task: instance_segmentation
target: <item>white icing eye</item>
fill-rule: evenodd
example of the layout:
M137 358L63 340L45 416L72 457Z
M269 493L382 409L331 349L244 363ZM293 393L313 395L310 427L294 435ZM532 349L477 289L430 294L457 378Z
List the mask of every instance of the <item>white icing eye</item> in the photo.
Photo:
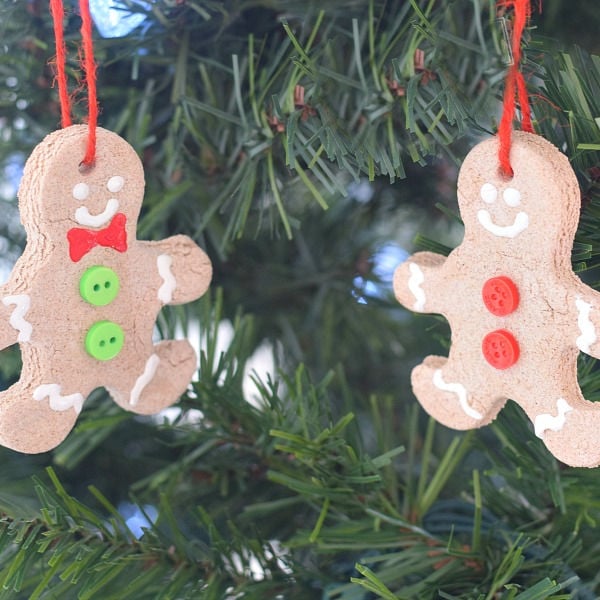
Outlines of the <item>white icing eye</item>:
M506 188L503 193L503 199L506 204L511 207L515 207L521 204L521 194L517 189L513 188Z
M72 194L73 198L79 201L83 201L87 199L89 195L90 191L89 186L84 183L78 183L73 187Z
M489 204L494 203L497 197L497 189L493 184L489 183L485 183L481 188L480 195L483 201Z
M107 188L111 193L115 193L120 191L123 187L125 182L124 178L120 176L113 176L108 180L107 184Z

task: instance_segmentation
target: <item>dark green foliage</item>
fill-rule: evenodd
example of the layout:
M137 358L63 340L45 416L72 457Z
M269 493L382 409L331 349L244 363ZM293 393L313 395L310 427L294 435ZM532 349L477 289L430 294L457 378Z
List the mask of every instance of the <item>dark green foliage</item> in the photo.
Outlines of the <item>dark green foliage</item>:
M409 371L425 354L446 352L449 327L435 315L413 318L395 303L387 275L378 271L377 254L390 243L447 253L461 238L454 191L457 165L476 138L495 131L505 65L502 35L492 0L281 0L157 0L149 7L146 24L121 39L96 39L102 125L121 134L138 150L146 168L147 192L138 237L153 240L178 232L191 234L212 257L216 273L210 293L192 306L164 311L157 326L164 337L202 325L199 377L174 411L159 419L135 418L115 406L101 389L92 394L73 433L55 452L33 457L0 450L0 598L364 600L597 598L599 591L600 472L563 467L549 455L519 408L510 401L493 425L470 433L451 432L426 418L409 391ZM599 20L593 0L550 2L527 39L526 70L538 131L567 152L582 186L583 211L572 259L586 282L598 288L600 196L600 59L595 55ZM0 11L0 164L17 164L60 119L48 61L54 50L46 1L1 0ZM1 200L0 239L3 258L11 262L24 242L10 189ZM254 351L267 341L274 347L278 373L254 378L254 402L248 402L246 367ZM594 359L580 358L580 382L587 399L599 399L600 379ZM71 9L66 24L71 82L77 78L78 17ZM124 515L127 501L147 514L146 531L139 540ZM6 385L18 375L18 351L3 352L0 373ZM224 321L231 323L234 338L222 349ZM74 105L77 121L85 117L85 101Z

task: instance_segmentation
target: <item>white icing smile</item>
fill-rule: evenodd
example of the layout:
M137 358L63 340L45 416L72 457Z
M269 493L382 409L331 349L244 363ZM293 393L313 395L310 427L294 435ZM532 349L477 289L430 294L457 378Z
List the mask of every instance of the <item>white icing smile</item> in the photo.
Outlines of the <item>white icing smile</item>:
M528 214L522 211L518 212L512 224L507 226L500 226L493 222L491 215L486 209L480 209L477 214L478 221L488 232L498 237L513 238L517 236L525 230L529 224L529 218ZM480 190L480 196L484 203L491 205L496 202L498 195L498 191L494 185L490 183L484 183ZM521 193L515 188L508 187L503 191L502 198L505 204L512 208L519 206L521 202Z
M454 394L458 397L459 403L464 412L471 418L479 420L483 418L482 415L468 404L467 393L466 389L461 383L447 383L444 381L441 369L436 369L433 376L433 383L435 387L442 391L446 391Z
M480 209L477 213L478 220L482 227L495 236L507 238L515 238L527 228L529 224L529 218L527 213L521 211L516 216L513 223L507 226L500 226L494 223L489 212L484 209Z
M80 206L75 212L75 219L77 223L83 226L97 228L102 227L108 223L117 212L119 208L119 203L116 198L109 199L103 212L96 215L91 214L86 206Z
M424 281L424 274L418 265L414 263L409 263L409 269L411 274L408 283L408 287L415 298L413 309L416 311L423 311L425 306L426 298L425 293L421 286Z
M538 415L535 419L534 423L535 435L538 437L543 439L544 432L549 429L552 431L557 432L561 430L564 426L566 421L565 415L574 409L562 398L559 398L556 404L558 413L556 417L546 413Z

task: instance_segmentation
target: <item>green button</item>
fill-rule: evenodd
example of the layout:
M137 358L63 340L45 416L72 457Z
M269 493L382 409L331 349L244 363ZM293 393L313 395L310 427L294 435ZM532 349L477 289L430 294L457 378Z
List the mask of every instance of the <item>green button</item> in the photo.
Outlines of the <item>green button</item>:
M92 357L102 361L107 361L117 356L123 347L124 341L124 333L120 326L113 322L105 320L94 323L87 333L85 340L85 349Z
M120 287L119 278L113 270L104 266L92 266L85 271L80 280L80 293L83 299L94 306L103 306L109 304L116 298Z

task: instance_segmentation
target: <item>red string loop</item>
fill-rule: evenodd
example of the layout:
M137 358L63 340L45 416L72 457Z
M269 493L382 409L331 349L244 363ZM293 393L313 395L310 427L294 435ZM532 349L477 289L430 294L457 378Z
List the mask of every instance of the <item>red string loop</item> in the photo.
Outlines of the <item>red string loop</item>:
M520 65L522 57L521 46L522 35L531 15L531 7L530 0L498 0L498 6L508 10L512 8L514 13L511 46L513 62L508 71L505 84L502 115L498 129L500 170L504 176L513 177L513 171L510 161L510 154L512 130L516 111L516 101L517 97L521 113L521 127L523 131L533 132L531 113L526 85L523 75L520 70Z
M55 77L58 85L61 113L61 125L63 128L71 125L70 102L67 86L67 81L65 69L66 57L66 50L63 25L64 12L62 0L50 0L50 11L52 16L55 36L56 54L54 65L56 73Z
M89 0L79 0L80 15L82 20L81 31L82 40L81 65L85 76L84 84L87 88L88 104L88 137L82 165L90 167L94 164L96 151L96 131L98 115L98 109L96 85L96 64L94 59L92 29L92 21L89 6ZM56 80L58 87L61 111L61 124L63 128L71 125L71 104L68 89L66 73L66 49L63 26L64 12L63 0L50 0L50 9L53 21L56 49Z
M81 30L83 54L83 65L88 93L88 138L85 155L82 162L84 165L89 166L93 165L95 159L96 145L96 130L98 114L98 109L96 89L96 64L94 59L92 31L92 21L89 8L89 0L80 0L80 12L82 20Z

